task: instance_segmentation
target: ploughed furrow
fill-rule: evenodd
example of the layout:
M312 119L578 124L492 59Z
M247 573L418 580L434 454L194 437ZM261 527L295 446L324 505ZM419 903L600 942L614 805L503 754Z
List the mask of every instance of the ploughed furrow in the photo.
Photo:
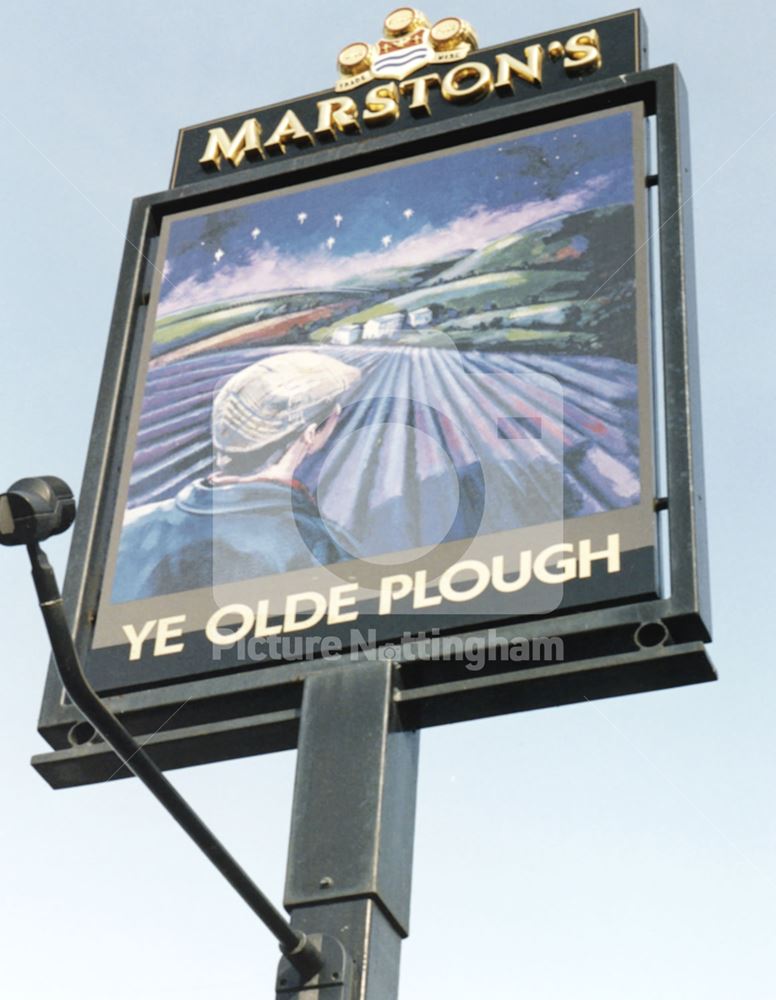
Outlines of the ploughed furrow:
M360 368L362 376L345 399L336 432L322 451L302 463L296 476L316 494L321 512L335 533L340 527L362 555L427 546L450 540L630 506L639 502L641 491L637 370L633 364L610 358L451 350L399 345L318 345L314 349ZM228 376L272 353L312 349L308 346L262 345L170 358L149 372L130 487L129 507L170 498L188 483L213 469L210 432L213 397Z

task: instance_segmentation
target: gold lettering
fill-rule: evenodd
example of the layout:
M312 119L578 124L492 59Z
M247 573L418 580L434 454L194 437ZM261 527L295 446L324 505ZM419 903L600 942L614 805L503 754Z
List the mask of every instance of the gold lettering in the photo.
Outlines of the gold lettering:
M465 103L474 102L483 98L493 92L494 82L492 72L488 66L479 62L471 62L459 66L449 72L442 81L442 95L446 100L456 103ZM474 78L474 82L462 87L463 82Z
M272 154L284 154L288 143L293 142L300 147L304 147L314 145L315 139L304 127L302 123L294 111L289 109L285 113L270 137L264 144L266 152Z
M503 556L496 557L493 561L493 583L494 589L501 593L513 593L522 589L530 582L532 569L532 555L530 551L523 551L520 555L519 571L516 580L507 581L505 577L505 560Z
M577 560L572 556L556 560L556 556L565 553L574 553L574 546L566 542L548 547L538 555L534 564L534 574L537 580L543 583L550 584L562 583L574 579L577 574Z
M609 574L620 572L621 568L620 551L620 534L609 534L607 538L607 548L596 552L592 551L592 544L590 540L582 540L579 544L579 578L583 579L591 577L593 561L607 559L607 570Z
M540 45L533 45L524 49L526 62L521 61L507 53L501 53L496 56L497 70L495 88L500 93L514 93L513 76L531 85L541 87L544 55L544 48Z
M336 132L350 133L359 132L360 128L358 121L358 109L354 100L348 96L321 101L317 103L319 114L315 134L323 139L336 139Z
M199 162L205 169L214 170L220 170L224 156L234 167L238 167L244 158L251 160L262 159L264 155L261 140L262 129L260 123L253 118L244 121L234 139L230 139L228 133L221 127L210 129L205 151Z
M429 87L434 86L441 87L441 79L439 74L434 73L425 76L405 81L400 86L400 94L412 93L409 108L412 114L417 117L431 115L429 100Z
M378 86L369 91L366 96L363 117L364 122L373 126L391 123L400 116L399 99L399 92L396 82Z
M439 582L439 592L443 599L450 602L464 602L480 596L486 589L490 581L490 573L487 565L477 560L465 560L448 568L442 575ZM467 579L461 582L469 589L459 590L452 586L456 575L464 573ZM473 574L475 579L471 580Z
M601 44L599 34L595 29L573 36L566 44L566 57L563 65L569 74L574 76L596 71L602 66Z

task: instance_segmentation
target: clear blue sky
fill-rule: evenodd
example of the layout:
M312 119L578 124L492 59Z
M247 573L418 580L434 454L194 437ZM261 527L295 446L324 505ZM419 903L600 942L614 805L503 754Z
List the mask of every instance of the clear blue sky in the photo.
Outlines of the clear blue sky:
M767 567L774 555L769 512L775 485L768 416L774 407L773 167L776 113L767 40L772 36L772 6L753 0L715 5L657 0L646 5L653 65L679 62L690 90L703 390L718 684L456 726L423 734L411 939L404 945L401 1000L464 1000L489 995L542 1000L771 1000L775 996L776 814L773 807L776 682L764 642L773 614ZM351 40L377 38L390 3L287 0L279 9L246 2L120 0L17 5L5 24L0 79L5 181L0 189L3 327L0 486L22 475L53 472L79 486L131 198L167 186L178 127L330 87L338 50ZM55 793L28 767L29 755L45 748L34 729L48 654L23 551L7 551L0 560L4 648L0 778L5 800L0 827L0 994L18 1000L80 1000L85 996L246 1000L270 994L277 952L268 934L135 782ZM281 900L295 756L285 754L176 773L175 780L274 899ZM467 7L423 6L432 20L456 13L473 21L483 46L615 12L571 0L534 7L487 1ZM66 540L49 546L62 572Z

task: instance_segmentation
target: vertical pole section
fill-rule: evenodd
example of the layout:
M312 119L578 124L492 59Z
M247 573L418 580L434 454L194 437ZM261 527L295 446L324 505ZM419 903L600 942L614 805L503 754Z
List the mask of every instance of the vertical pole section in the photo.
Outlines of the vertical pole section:
M315 675L305 680L284 904L291 914L291 925L300 932L327 935L340 941L355 964L353 1000L394 1000L398 995L400 944L408 932L418 764L419 733L401 731L393 701L394 669L390 663L369 663Z

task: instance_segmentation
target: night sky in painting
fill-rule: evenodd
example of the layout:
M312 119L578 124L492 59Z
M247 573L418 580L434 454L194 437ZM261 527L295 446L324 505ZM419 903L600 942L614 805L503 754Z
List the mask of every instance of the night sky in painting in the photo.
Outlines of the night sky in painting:
M559 196L578 193L581 207L590 208L633 201L631 116L627 112L575 123L524 137L494 140L488 144L343 179L188 218L173 220L160 296L160 312L173 312L203 301L196 288L254 265L259 259L280 254L284 259L337 261L357 255L376 255L365 267L380 266L379 256L392 257L391 264L400 263L395 254L408 239L441 231L457 222L473 221L478 213L499 214L532 204L544 204L546 216ZM217 301L217 282L205 301ZM223 282L223 298L229 298L229 281Z

